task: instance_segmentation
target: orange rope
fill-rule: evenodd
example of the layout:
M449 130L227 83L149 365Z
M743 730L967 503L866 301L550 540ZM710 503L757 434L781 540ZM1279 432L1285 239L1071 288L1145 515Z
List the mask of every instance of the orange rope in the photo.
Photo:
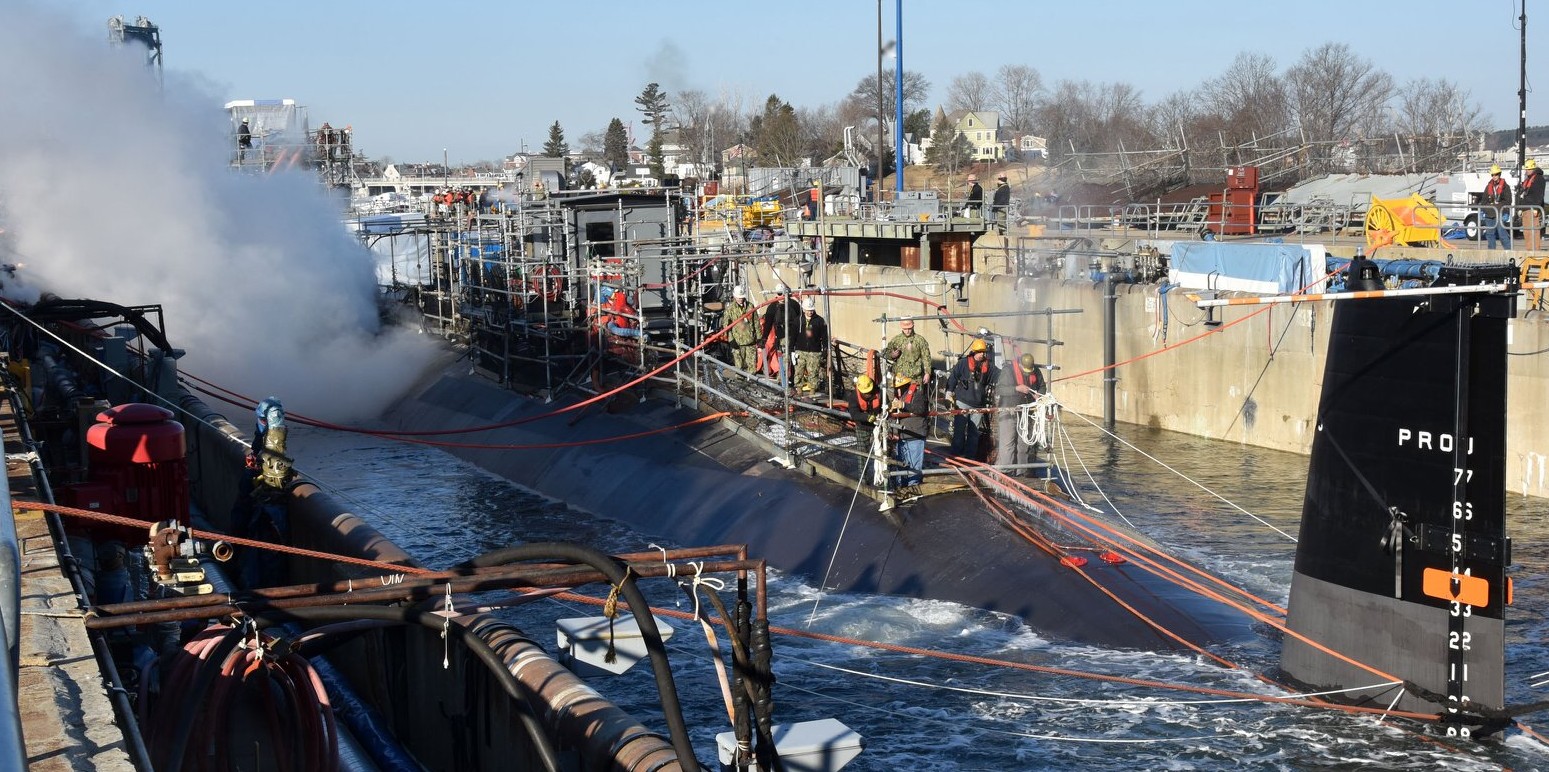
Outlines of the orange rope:
M931 658L1016 669L1033 672L1167 690L1355 713L1379 713L1396 717L1433 721L1436 715L1320 702L1304 698L1280 697L1221 689L1174 684L1152 680L1110 675L953 653L805 631L779 626L770 626L770 632L814 640L860 646ZM392 573L429 574L433 570L292 547L194 529L190 531L199 538L224 540L231 544L368 567ZM36 509L110 524L148 529L152 523L134 518L40 502L15 500L11 503L14 510ZM606 600L564 591L558 596L571 601L601 606ZM678 619L691 619L691 614L673 609L651 608L653 613Z
M423 574L434 573L428 569L305 549L196 529L190 529L190 533L202 539L224 541L230 544L335 562L364 566L392 573ZM148 533L153 522L96 511L34 501L12 500L12 510L35 509L108 524L143 529Z
M1360 662L1302 634L1289 628L1284 620L1271 617L1253 607L1199 585L1191 580L1184 581L1176 577L1175 582L1204 596L1235 609L1325 654L1386 681L1398 681L1402 680L1373 666ZM1013 497L1038 508L1076 528L1080 529L1101 540L1100 536L1080 524L1064 519L1047 507L1040 506L1024 493L1031 491L1022 485L1022 491L1006 488ZM1114 544L1115 549L1122 550L1126 557L1132 557L1143 567L1152 563L1149 559L1129 549ZM950 458L949 462L965 465L970 462L984 468L983 464ZM1166 553L1154 547L1146 547L1147 552L1162 555ZM1161 576L1176 575L1171 571L1157 567L1162 572ZM1115 529L1105 525L1098 525L1101 529L1116 533ZM980 474L995 471L985 467ZM1229 583L1218 580L1223 586L1232 587ZM1253 597L1244 591L1236 590L1247 597ZM1173 557L1178 564L1184 562Z
M1236 326L1269 310L1273 306L1267 306L1237 319L1208 330L1195 336L1116 363L1073 374L1052 379L1053 382L1064 381L1117 369L1123 366L1147 359L1203 339ZM1339 272L1335 271L1325 274L1320 278L1303 286L1293 294L1298 294L1306 289L1335 275Z
M1238 669L1237 665L1207 650L1153 619L1123 600L1079 566L1062 563L1117 605L1165 637L1170 639L1192 651L1230 669ZM970 480L966 471L958 467L957 472L964 481L986 505L999 512L1002 516L1000 520L1008 523L1015 520L1008 508L998 502L992 501ZM1044 540L1039 536L1036 540L1019 520L1013 529L1025 538L1041 547Z
M1378 714L1423 721L1437 721L1437 714L1391 710L1375 707L1336 704L1298 697L1280 697L1233 690L1170 683L1148 679L1097 673L965 654L961 654L808 631L770 624L770 633L825 642L856 646L928 658L1012 669L1051 675L1242 700L1286 704L1310 708L1356 713ZM557 597L598 607L604 605L605 599L571 593L563 593ZM653 608L652 613L679 619L693 619L690 613L672 609Z

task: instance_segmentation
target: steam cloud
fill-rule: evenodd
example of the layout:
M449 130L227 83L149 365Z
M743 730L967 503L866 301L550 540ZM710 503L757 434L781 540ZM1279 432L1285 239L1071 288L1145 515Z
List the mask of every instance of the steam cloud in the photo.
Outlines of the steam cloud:
M7 95L0 116L0 219L0 262L21 263L20 282L7 280L5 295L31 302L42 292L132 305L162 303L171 345L187 350L181 370L256 399L278 395L289 410L341 422L375 416L433 362L436 350L427 339L378 325L373 256L344 232L337 202L330 201L308 171L246 176L229 168L234 143L220 97L209 83L170 72L159 86L140 46L110 47L104 29L84 31L58 14L7 2L6 23L0 26L0 94Z

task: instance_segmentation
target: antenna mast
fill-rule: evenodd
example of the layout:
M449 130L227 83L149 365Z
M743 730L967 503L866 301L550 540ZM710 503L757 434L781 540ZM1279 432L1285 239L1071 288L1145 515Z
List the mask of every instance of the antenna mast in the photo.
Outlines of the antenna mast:
M1521 40L1520 49L1519 120L1518 147L1518 169L1522 167L1526 159L1526 142L1527 120L1526 116L1527 102L1527 46L1526 23L1526 0L1521 0L1522 8L1519 23Z

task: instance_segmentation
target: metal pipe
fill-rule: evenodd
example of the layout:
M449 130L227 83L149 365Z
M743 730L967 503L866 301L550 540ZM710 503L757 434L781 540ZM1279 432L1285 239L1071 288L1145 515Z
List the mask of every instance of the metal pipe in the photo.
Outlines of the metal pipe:
M896 0L895 9L896 36L895 43L895 86L896 90L895 105L895 190L901 193L904 189L903 133L902 126L904 120L904 75L902 34L903 30L902 17L902 0Z
M357 580L371 589L353 586L353 581L324 584L325 590L318 592L315 584L266 589L263 594L256 590L237 596L213 594L98 606L87 613L84 624L88 630L102 630L172 621L183 621L220 617L246 610L309 608L341 603L390 603L431 598L445 592L467 593L527 586L556 586L571 587L606 581L608 577L596 570L571 566L530 571L456 573L439 571L437 575L404 578L400 575L383 576L373 579ZM755 561L710 561L693 567L654 563L628 563L634 574L645 579L690 573L692 569L713 573L727 573L757 568Z
M1115 424L1116 376L1116 307L1117 303L1116 282L1113 274L1110 270L1105 277L1103 330L1104 334L1104 384L1103 413L1104 427L1111 430Z

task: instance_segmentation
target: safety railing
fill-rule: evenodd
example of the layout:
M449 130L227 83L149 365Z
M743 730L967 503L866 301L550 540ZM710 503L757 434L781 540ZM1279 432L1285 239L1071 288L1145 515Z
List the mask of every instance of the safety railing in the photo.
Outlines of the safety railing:
M18 699L18 683L20 620L19 604L21 579L20 570L20 548L14 518L11 514L11 493L8 480L0 475L0 501L7 511L0 519L0 646L4 646L5 660L0 669L0 745L0 764L7 768L22 769L25 755Z
M1498 245L1504 249L1517 249L1529 251L1537 251L1543 248L1543 231L1545 219L1545 206L1501 206L1473 205L1468 208L1462 224L1447 226L1445 230L1462 230L1462 240L1493 249Z

